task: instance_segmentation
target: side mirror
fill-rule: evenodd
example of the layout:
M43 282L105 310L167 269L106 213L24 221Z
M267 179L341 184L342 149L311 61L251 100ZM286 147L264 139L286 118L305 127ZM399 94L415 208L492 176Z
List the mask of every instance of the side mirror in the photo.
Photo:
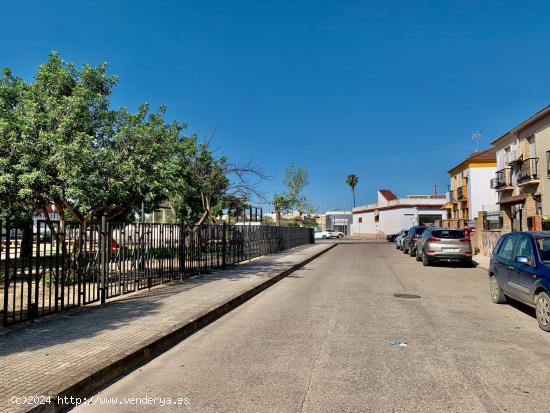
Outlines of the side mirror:
M524 256L517 256L515 259L515 260L517 263L526 264L530 264L530 261L528 257Z

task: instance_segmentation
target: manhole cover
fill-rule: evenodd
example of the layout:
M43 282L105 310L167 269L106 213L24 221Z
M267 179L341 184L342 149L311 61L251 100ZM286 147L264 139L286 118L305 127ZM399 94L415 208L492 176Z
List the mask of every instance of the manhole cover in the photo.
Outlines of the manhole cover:
M409 299L417 299L422 297L420 295L404 293L397 293L392 296L396 298Z

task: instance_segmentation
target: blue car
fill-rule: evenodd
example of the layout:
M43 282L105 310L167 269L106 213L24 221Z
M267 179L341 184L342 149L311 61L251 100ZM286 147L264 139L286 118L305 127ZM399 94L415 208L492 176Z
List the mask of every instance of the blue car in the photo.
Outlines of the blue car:
M493 302L500 304L506 302L509 297L535 308L537 320L541 329L550 333L550 232L512 232L501 237L498 241L491 256L489 271L490 283L490 292Z

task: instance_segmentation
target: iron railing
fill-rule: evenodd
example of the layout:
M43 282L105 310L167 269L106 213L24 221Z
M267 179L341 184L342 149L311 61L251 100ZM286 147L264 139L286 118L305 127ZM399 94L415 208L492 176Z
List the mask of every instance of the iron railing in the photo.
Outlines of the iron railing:
M483 222L483 229L486 230L498 230L502 229L503 225L503 219L500 211L496 211L494 212L488 212L484 215Z
M518 177L518 183L523 183L538 178L537 169L538 158L528 158L523 160L520 167Z
M454 190L450 190L449 193L449 201L452 202L456 201L456 196Z
M491 188L494 189L500 189L511 185L510 172L510 168L505 168L500 170L495 173L495 178L491 180Z
M467 199L467 186L461 186L457 188L457 197L459 200L463 200Z
M189 227L179 224L159 224L147 223L125 224L106 222L99 223L67 224L64 231L60 231L60 222L35 221L19 227L1 224L0 245L0 277L3 301L2 316L4 326L95 302L103 302L107 299L175 280L181 280L188 276L208 272L257 257L283 251L297 246L313 243L313 229L309 228L254 225L216 225Z

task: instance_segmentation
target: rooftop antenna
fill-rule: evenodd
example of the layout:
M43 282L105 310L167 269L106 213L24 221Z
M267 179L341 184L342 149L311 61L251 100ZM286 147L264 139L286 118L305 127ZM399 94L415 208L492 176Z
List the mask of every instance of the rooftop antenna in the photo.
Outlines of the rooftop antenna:
M481 136L481 131L477 130L479 131L475 131L472 136L472 141L473 139L476 143L476 148L475 152L479 152L479 139L480 141L482 134Z

